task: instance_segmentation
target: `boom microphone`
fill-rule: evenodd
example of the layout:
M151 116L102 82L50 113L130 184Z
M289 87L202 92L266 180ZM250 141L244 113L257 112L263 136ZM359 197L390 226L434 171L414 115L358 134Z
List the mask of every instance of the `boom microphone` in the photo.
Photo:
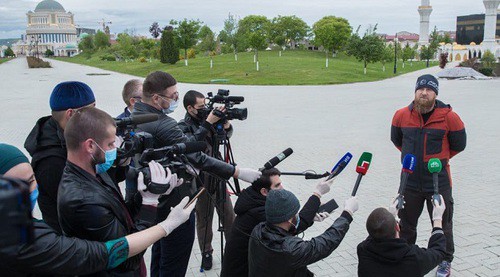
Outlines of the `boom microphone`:
M437 200L440 205L441 205L441 199L439 195L439 191L438 184L439 179L438 176L442 169L442 164L440 159L436 158L431 158L428 162L428 169L431 174L432 172L433 177L433 181L434 191L433 200Z
M342 172L343 170L348 164L352 158L352 154L349 152L347 152L338 162L333 168L332 167L331 173L328 177L327 180L329 180L333 178Z
M403 209L404 203L404 196L403 196L409 175L413 173L415 166L416 161L416 157L414 155L410 154L406 154L403 160L402 165L401 177L400 186L398 191L398 195L397 199L398 203L396 207L397 207L398 210Z
M271 159L266 163L265 162L264 167L259 169L261 171L269 169L274 167L289 156L293 153L293 150L291 148L287 148L287 149L280 153L276 156Z
M194 153L206 150L206 142L194 141L192 142L180 143L170 146L166 146L161 148L155 149L150 148L145 150L142 154L140 158L140 162L148 162L152 160L157 160L169 155L177 155Z
M371 162L372 158L372 153L367 152L363 152L357 164L356 171L358 173L358 177L357 179L351 195L355 196L359 186L361 180L364 175L366 174Z
M151 114L135 115L131 116L120 119L115 119L115 124L116 122L117 127L124 127L133 125L137 125L151 122L156 121L160 118L158 114L149 113Z

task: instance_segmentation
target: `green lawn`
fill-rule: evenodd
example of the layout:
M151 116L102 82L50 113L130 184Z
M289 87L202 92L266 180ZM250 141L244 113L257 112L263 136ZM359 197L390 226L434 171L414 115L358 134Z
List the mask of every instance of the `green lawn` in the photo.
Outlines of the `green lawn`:
M280 58L277 51L259 51L260 71L256 72L256 67L253 61L253 53L238 53L238 61L234 60L234 55L230 54L216 56L213 60L214 65L211 70L209 57L198 56L189 60L189 66L184 66L184 61L180 61L174 65L160 63L158 60L142 63L138 61L130 62L101 61L99 57L103 54L95 53L92 58L87 59L81 55L71 58L56 58L59 60L92 66L108 70L144 77L152 71L160 70L168 72L181 82L194 83L208 83L213 79L228 79L230 84L263 85L308 85L333 84L373 81L393 77L393 63L386 64L386 71L382 72L382 63L369 64L366 76L363 72L363 65L353 58L341 54L335 58L330 58L329 68L325 68L325 54L321 52L303 51L284 51ZM408 61L403 70L401 61L398 65L398 75L425 68L425 62L414 62L412 67Z
M0 64L1 64L8 61L12 60L14 58L0 58Z

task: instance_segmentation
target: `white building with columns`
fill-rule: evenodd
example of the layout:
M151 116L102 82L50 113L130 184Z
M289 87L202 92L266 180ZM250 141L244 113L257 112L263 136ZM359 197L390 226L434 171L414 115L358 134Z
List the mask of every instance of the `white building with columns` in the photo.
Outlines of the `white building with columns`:
M74 15L70 12L66 12L62 5L56 1L52 0L43 0L36 6L35 10L27 12L27 23L26 34L22 36L22 40L13 45L14 52L18 55L33 55L37 53L41 56L49 49L53 51L55 56L72 56L78 53L78 49L77 44L78 40L76 28L74 21Z

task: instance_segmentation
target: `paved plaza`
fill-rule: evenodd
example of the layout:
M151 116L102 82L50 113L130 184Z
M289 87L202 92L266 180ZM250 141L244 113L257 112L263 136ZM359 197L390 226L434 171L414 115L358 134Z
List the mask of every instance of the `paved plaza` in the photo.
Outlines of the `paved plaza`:
M355 276L357 271L356 245L366 238L365 220L374 207L387 206L398 190L401 165L399 153L390 140L390 123L396 109L408 105L413 98L414 84L417 77L424 73L438 73L440 68L432 68L381 81L364 83L324 86L248 86L179 84L181 98L188 89L195 89L204 93L222 88L231 90L231 95L242 95L246 99L240 106L248 108L248 120L234 122L235 131L231 142L237 163L244 167L260 168L269 159L289 146L295 152L278 166L282 171L302 171L310 169L322 172L328 170L348 151L354 155L354 160L336 180L330 191L322 200L335 198L341 207L350 194L356 178L355 163L364 150L373 153L372 165L361 183L358 193L360 207L343 242L329 257L308 267L318 276ZM500 78L482 81L440 80L439 100L450 104L464 121L468 136L467 149L451 160L454 185L454 229L456 250L452 268L453 276L500 276L500 203L498 199L500 184L498 159L500 152L500 117L498 113L500 100ZM12 144L22 149L25 138L38 118L50 113L49 96L54 86L62 81L75 80L86 82L95 92L97 107L115 116L123 110L121 91L125 81L135 77L90 67L56 61L51 61L53 69L28 69L25 58L19 58L0 65L0 90L1 100L0 141ZM220 234L214 233L214 268L206 273L199 272L201 260L199 247L196 241L189 265L188 276L218 276L220 269ZM295 193L303 204L314 190L317 181L291 176L282 176L284 186ZM417 243L425 247L432 227L425 211L420 220ZM305 239L321 234L341 212L336 210L325 222L315 224L305 232ZM185 114L181 104L172 117L180 120Z

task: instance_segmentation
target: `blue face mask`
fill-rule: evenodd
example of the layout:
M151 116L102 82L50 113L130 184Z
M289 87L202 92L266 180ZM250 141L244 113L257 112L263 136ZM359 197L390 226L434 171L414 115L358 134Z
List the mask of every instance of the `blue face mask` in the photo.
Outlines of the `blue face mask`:
M110 169L116 159L117 153L117 148L115 148L111 150L105 151L96 143L99 149L105 153L105 162L96 165L96 170L97 174L100 174L105 172Z
M30 194L31 210L32 212L36 204L39 193L38 189L38 185L37 184L35 190L33 190Z
M169 114L175 111L175 110L178 106L179 102L178 100L174 100L169 98L170 102L164 98L163 97L159 97L163 100L169 102L169 107L166 109L162 109L162 112L165 114Z

